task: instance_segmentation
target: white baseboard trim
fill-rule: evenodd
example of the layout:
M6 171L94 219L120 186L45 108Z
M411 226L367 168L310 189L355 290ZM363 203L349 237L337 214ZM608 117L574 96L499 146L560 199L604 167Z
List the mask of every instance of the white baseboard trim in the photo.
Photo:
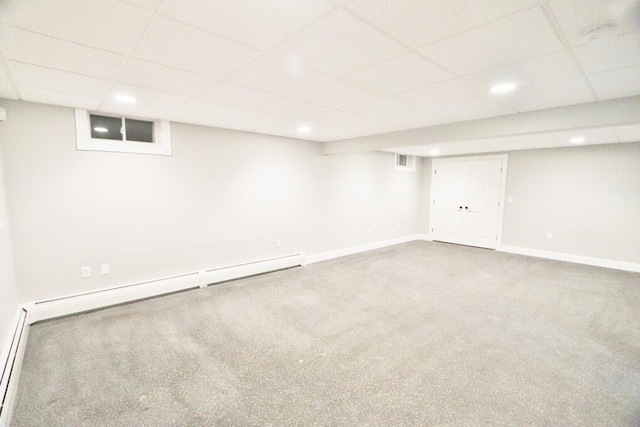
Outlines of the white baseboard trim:
M395 245L418 240L424 240L421 235L411 235L407 236L370 243L327 252L311 255L307 255L305 260L307 264L311 264L341 257L351 255Z
M601 267L636 272L640 272L640 264L631 263L619 261L588 257L579 255L567 254L527 248L501 245L496 249L499 251L548 259L570 262L574 263Z
M29 331L29 313L21 306L19 306L12 322L9 335L5 342L0 355L0 427L9 427L13 411L16 401L17 389Z
M201 287L205 287L211 284L302 265L304 261L302 253L236 265L210 269L166 278L101 290L89 293L70 296L25 304L29 310L29 322L33 323L44 320L88 311L179 291Z

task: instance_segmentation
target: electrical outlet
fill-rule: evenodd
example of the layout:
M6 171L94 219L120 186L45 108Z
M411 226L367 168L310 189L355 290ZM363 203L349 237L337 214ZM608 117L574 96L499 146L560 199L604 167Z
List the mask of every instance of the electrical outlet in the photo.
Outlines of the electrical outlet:
M282 244L282 242L279 238L277 241L276 239L276 247L280 248Z
M371 228L369 227L368 226L366 230L368 234L369 233L371 232Z
M509 196L508 199L508 203L510 204L514 202L514 198L513 196Z
M91 277L91 267L89 266L85 266L81 268L81 272L82 278L87 278Z
M101 275L106 275L110 274L110 268L109 264L102 264L101 267Z
M550 240L553 238L553 234L551 232L547 232L546 234L546 238Z

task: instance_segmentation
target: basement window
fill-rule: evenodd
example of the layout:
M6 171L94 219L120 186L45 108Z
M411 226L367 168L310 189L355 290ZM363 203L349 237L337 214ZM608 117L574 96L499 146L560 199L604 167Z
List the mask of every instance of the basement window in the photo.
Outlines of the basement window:
M77 144L77 149L85 151L104 151L172 156L172 152L170 136L170 125L169 121L149 120L89 112L82 109L75 109Z
M394 169L395 171L399 171L414 172L415 170L415 163L416 161L415 156L406 155L402 154L395 154L395 158Z

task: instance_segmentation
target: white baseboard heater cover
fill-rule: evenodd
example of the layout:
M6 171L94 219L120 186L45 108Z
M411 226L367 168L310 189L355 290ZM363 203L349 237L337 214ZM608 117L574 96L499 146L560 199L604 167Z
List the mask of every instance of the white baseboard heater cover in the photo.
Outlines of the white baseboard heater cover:
M304 254L294 254L275 258L234 265L208 269L198 272L187 273L182 275L159 279L102 290L32 303L28 304L29 308L29 324L44 320L106 307L151 297L193 288L205 287L211 284L303 265L304 261Z
M24 309L20 309L16 314L13 331L6 346L6 352L3 352L0 362L0 427L9 427L14 406L18 383L18 379L22 364L23 357L28 335L28 312Z

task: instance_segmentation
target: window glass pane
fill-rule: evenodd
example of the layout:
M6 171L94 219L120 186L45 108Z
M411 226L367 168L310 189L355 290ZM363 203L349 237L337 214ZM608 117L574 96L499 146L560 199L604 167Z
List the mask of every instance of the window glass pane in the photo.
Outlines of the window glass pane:
M91 135L92 138L115 140L122 141L123 138L121 132L122 122L121 118L117 118L95 115L90 115Z
M398 165L401 166L407 166L407 156L405 155L399 155L398 158Z
M153 122L130 119L125 119L126 133L126 140L131 141L144 142L153 143Z

